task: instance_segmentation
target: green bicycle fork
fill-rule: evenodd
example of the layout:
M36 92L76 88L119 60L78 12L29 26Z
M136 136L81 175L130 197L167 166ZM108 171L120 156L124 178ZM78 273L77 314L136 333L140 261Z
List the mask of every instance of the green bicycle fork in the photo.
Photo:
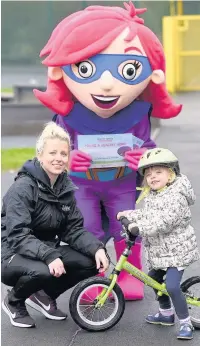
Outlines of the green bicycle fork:
M96 297L97 302L95 306L97 308L98 308L102 307L112 291L117 281L118 276L115 272L120 273L123 268L124 263L127 261L127 256L121 255L113 271L113 273L110 274L109 279L111 280L110 284L108 288L104 288L102 292Z

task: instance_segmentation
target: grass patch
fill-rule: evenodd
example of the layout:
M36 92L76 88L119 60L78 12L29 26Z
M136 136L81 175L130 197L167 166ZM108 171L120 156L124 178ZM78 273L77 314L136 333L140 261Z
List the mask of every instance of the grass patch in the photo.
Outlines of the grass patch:
M10 149L2 149L1 152L1 167L2 171L15 170L20 168L24 163L26 161L35 157L35 148L12 148Z
M1 93L13 93L13 88L11 87L7 87L5 88L1 88Z

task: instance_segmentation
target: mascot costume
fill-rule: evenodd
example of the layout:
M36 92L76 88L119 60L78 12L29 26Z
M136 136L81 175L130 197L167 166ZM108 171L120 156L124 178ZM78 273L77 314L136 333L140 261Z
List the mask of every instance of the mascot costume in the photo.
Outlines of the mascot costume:
M103 205L109 221L109 234L113 238L117 259L126 245L120 234L120 224L116 219L116 214L120 211L134 208L136 197L137 167L140 157L146 149L155 147L155 143L150 139L150 117L166 119L177 116L181 110L181 105L175 105L167 92L165 82L165 60L162 46L158 39L150 29L144 25L144 20L137 16L147 9L136 9L132 2L124 3L125 8L100 6L90 6L63 19L53 31L49 40L41 52L40 57L46 56L43 63L48 69L48 83L46 92L34 90L36 97L47 107L57 114L53 119L70 134L72 142L72 150L70 160L70 174L73 181L79 188L76 193L77 203L84 217L85 227L103 242L105 234L102 227L101 212L101 204ZM88 135L110 135L130 133L143 143L139 148L127 148L124 154L125 167L115 167L91 168L92 157L87 153L78 149L78 136L83 135L87 144ZM143 298L144 294L143 283L124 272L119 275L118 282L123 291L126 300L138 300ZM129 257L130 263L141 269L141 240L138 239Z

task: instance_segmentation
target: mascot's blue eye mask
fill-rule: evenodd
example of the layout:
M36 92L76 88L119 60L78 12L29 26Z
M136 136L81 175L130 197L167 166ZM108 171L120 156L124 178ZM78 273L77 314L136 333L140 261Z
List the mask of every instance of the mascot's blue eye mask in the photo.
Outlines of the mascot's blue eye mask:
M67 65L61 67L68 77L77 82L83 84L88 84L98 80L105 71L109 71L112 75L115 78L126 84L133 85L141 83L145 80L152 74L152 70L149 61L147 57L138 55L116 54L97 54L97 55L73 65ZM77 69L73 67L71 66L77 66Z

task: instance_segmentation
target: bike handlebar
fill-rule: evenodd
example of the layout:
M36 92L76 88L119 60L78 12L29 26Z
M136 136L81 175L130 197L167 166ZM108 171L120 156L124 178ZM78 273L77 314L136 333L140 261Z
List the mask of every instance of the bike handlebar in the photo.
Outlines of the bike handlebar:
M128 229L128 227L131 223L126 217L122 216L123 217L120 217L119 221L121 222L122 226L123 226Z
M126 233L130 238L130 235L132 240L136 239L139 234L139 230L138 226L134 226L129 229L129 225L132 223L125 217L124 216L120 217L119 221L120 221Z

